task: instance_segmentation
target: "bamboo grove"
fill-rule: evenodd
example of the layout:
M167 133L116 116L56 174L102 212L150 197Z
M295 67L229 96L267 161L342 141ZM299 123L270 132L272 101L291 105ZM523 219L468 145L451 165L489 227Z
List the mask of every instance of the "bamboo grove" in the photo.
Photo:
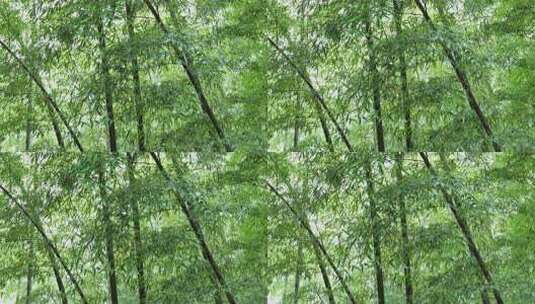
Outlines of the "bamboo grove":
M344 303L455 303L510 304L535 302L535 157L532 149L535 142L535 56L533 40L535 2L524 0L124 0L0 0L0 303L136 303L263 304Z

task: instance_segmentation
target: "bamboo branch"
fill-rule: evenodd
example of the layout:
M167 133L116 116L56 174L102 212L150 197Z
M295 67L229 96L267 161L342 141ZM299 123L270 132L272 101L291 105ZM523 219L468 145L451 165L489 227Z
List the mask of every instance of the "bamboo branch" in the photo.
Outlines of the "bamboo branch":
M4 186L0 184L0 189L17 207L22 212L24 216L28 218L32 224L42 236L48 247L52 250L53 254L57 257L60 263L65 270L80 297L83 304L88 304L87 300L78 282L65 262L61 256L57 248L48 236L44 230L41 226L26 209Z

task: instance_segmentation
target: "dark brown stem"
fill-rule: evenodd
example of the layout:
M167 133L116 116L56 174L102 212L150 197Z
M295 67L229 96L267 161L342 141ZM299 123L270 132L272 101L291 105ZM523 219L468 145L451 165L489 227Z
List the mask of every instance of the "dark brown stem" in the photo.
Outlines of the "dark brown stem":
M375 51L373 48L373 34L371 24L370 15L368 11L365 21L365 28L367 47L369 56L368 60L368 68L371 75L371 83L373 94L373 101L374 115L377 150L380 152L385 152L384 131L382 116L381 99L380 85L379 81L380 81L376 62ZM383 304L384 302L380 296L379 304Z
M176 56L181 62L182 66L186 72L190 82L195 90L202 110L208 117L219 138L225 147L226 152L232 152L233 150L232 146L228 142L226 138L222 127L218 121L204 93L197 71L193 68L190 56L185 50L181 50L174 44L170 42L170 46L174 51ZM169 30L164 23L156 9L149 0L144 0L144 2L151 12L160 28L165 34L169 34Z
M438 40L444 52L455 72L458 80L463 89L470 106L475 113L479 121L481 127L484 131L488 139L492 141L493 148L496 152L500 152L502 149L498 142L493 138L493 134L490 125L479 104L474 94L467 76L465 72L461 67L458 61L458 54L447 45L444 40ZM434 32L436 31L436 27L431 18L426 8L420 0L415 0L415 2L422 14L424 18Z
M406 151L411 151L413 148L412 134L411 117L411 109L408 88L407 71L405 55L403 48L399 48L398 54L399 60L399 69L401 85L401 105L402 111L404 115L404 121L405 143ZM401 0L393 0L394 12L394 19L396 31L396 35L398 39L402 36L403 32L402 24L403 14L403 6Z
M63 122L67 127L69 131L71 131L69 126L65 119L62 116L62 114L51 96L48 92L44 87L41 80L38 75L37 75L29 69L25 62L12 51L7 44L0 40L0 46L10 54L19 64L32 80L40 89L44 96L45 102L51 122L53 126L54 131L58 144L62 150L64 147L64 143L60 128L55 116L54 111L58 112L59 115ZM71 135L79 148L81 147L76 136L73 131Z
M275 187L268 182L266 182L266 185L270 191L276 195L288 208L300 224L307 232L312 242L314 242L326 259L328 263L333 270L340 283L346 294L351 304L355 304L358 303L355 297L346 282L341 272L336 265L328 253L323 245L317 237L312 230L310 226L307 222L292 206L284 196L277 191Z
M111 221L110 208L106 193L105 186L104 173L102 169L103 168L99 168L98 175L98 184L101 198L102 202L102 219L104 226L104 234L107 264L108 284L109 285L110 299L112 304L118 304L118 294L116 274L116 269L114 251L113 227Z
M68 300L63 281L61 275L60 271L57 265L56 260L52 251L49 246L45 244L46 249L52 268L58 289L60 294L62 304L68 304Z
M78 282L65 262L61 256L58 250L54 244L48 236L42 227L25 208L4 186L0 184L0 189L17 207L21 211L25 217L29 219L32 224L43 238L45 242L50 248L68 275L70 280L75 287L75 289L79 295L83 304L88 304L85 295L80 287Z
M442 186L438 184L438 188L442 194L460 229L465 239L467 247L472 256L476 261L482 275L489 287L490 286L494 286L492 276L474 240L469 226L465 219L460 212L454 200L454 197ZM436 177L437 173L432 166L426 153L420 152L421 157L432 176ZM495 297L497 304L504 304L504 302L499 291L496 287L492 287L493 293Z
M26 284L27 282L26 291L26 304L30 304L32 301L32 296L31 294L32 290L32 286L34 274L34 266L35 268L34 262L35 256L33 240L30 239L29 244L30 260L28 264L27 271L27 279Z
M325 264L319 248L318 247L315 242L312 242L312 246L314 251L314 253L322 277L329 302L329 304L336 304L331 284Z
M345 145L352 151L351 145L345 133L341 127L336 120L333 114L327 106L325 101L323 97L318 92L305 72L296 65L291 59L271 38L267 37L268 42L280 53L295 71L299 75L309 88L316 101L318 102L320 106L327 114L327 115L335 127Z
M108 135L108 144L110 152L114 153L118 152L117 139L113 107L113 103L112 82L109 72L109 61L108 57L106 53L106 38L101 17L98 19L97 28L99 40L99 47L101 55L101 84L104 92L106 113L107 115L106 120Z
M380 226L377 209L375 198L375 193L372 174L372 168L370 163L366 161L365 170L367 189L368 198L370 205L370 220L372 224L372 240L374 255L374 264L376 279L376 285L378 301L379 304L385 304L384 285L384 278L382 261L381 244L380 240L381 238Z
M401 230L402 251L403 267L404 274L405 296L405 300L406 304L413 304L413 289L411 267L411 249L408 234L408 230L405 199L401 191L399 197L400 218ZM397 153L396 158L397 165L396 168L396 174L398 185L402 183L402 166L403 168L402 160L403 156L402 153Z
M141 93L141 89L139 71L139 65L137 53L136 49L133 45L134 38L135 34L134 25L134 12L132 8L131 0L126 0L125 5L127 20L127 27L130 46L129 52L130 58L132 78L133 83L134 87L134 101L136 114L137 126L137 137L138 147L139 151L144 152L145 150L145 141L144 122L143 115L144 107L142 98Z
M147 303L147 290L145 280L144 259L145 261L144 254L143 245L141 237L140 212L137 198L131 197L130 200L130 206L132 210L132 217L134 233L134 248L136 259L137 276L139 303L143 304ZM133 156L129 156L127 172L128 178L129 186L132 187L135 181L134 171L135 169L135 161Z
M295 275L294 290L293 304L298 304L299 300L300 290L302 271L303 272L302 266L303 260L303 244L298 240L299 244L298 245L298 254L297 258Z
M224 291L227 299L230 304L238 304L234 296L231 292L227 284L224 276L215 260L211 251L205 239L204 234L200 225L190 206L189 205L178 191L174 181L173 181L164 168L158 156L153 152L149 152L154 161L159 171L164 178L173 194L180 205L182 211L186 217L192 229L201 249L202 254L204 258L209 264L218 283ZM216 288L220 288L217 285Z

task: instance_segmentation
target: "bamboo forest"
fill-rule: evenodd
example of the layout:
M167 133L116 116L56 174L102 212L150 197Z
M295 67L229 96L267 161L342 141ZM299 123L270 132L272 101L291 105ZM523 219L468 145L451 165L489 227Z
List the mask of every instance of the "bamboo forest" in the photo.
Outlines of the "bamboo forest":
M535 304L535 0L0 0L0 304L437 304Z

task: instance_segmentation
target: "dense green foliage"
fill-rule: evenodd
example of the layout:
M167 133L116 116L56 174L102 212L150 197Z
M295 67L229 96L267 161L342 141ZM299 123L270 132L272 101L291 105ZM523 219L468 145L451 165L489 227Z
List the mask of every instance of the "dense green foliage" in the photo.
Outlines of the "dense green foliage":
M508 150L531 150L535 140L534 127L533 73L534 69L533 32L534 5L528 0L501 0L429 1L425 7L431 19L426 21L416 4L422 0L333 1L289 0L252 1L147 1L135 0L22 1L2 0L0 6L0 38L6 46L0 53L0 101L2 105L0 138L5 151L24 150L25 130L32 129L32 150L56 149L50 115L41 91L29 74L37 76L87 150L106 150L106 126L110 119L114 120L119 150L128 151L136 148L137 134L136 128L137 102L144 119L146 147L151 150L182 151L223 150L210 121L200 106L196 89L181 65L182 55L187 54L189 67L197 75L199 84L224 134L224 140L234 148L285 151L292 149L294 133L299 129L300 149L325 148L319 118L324 115L315 105L315 97L286 59L267 40L272 38L300 70L307 74L338 122L353 142L372 147L374 142L375 97L379 100L386 150L397 151L403 149L407 130L406 117L408 112L414 150L488 151L492 148L476 114L470 105L444 48L449 49L456 64L463 73L492 132L492 139ZM57 119L68 149L76 149L64 125ZM106 112L108 90L113 104L113 118ZM166 30L156 21L147 3L155 9ZM135 70L139 78L139 92L132 77ZM129 2L132 19L124 8ZM327 127L334 134L333 126L327 121ZM16 56L28 67L26 72ZM339 135L332 134L335 146Z
M535 141L535 3L531 0L98 0L0 0L0 303L200 303L227 304L378 303L453 303L512 304L535 303L535 159L533 153Z
M80 299L64 270L58 264L58 258L49 256L46 243L29 219L38 222L78 281L89 303L103 303L109 296L106 252L108 236L113 237L119 303L136 303L139 276L136 255L142 252L148 303L213 303L217 292L209 263L204 259L194 233L171 190L181 193L203 230L204 238L237 303L291 303L296 296L300 303L319 303L327 298L311 236L298 221L305 218L327 254L340 272L358 303L375 303L373 234L376 230L380 239L386 303L404 303L404 240L401 235L400 218L406 217L408 255L411 262L414 303L481 303L481 291L492 297L491 290L496 286L506 303L529 303L535 300L534 238L535 158L528 155L500 154L429 154L435 174L425 167L417 153L390 155L360 153L348 154L243 154L236 152L225 156L214 154L160 154L161 162L174 184L166 184L150 155L140 155L134 159L127 155L55 153L2 154L0 170L2 185L16 200L10 200L4 191L1 201L0 299L25 299L28 278L32 278L31 298L34 303L59 303L60 296L51 265L58 267L69 301L79 303ZM478 265L468 249L462 232L440 191L441 186L454 197L457 209L468 225L476 245L494 280L493 285L483 283ZM333 297L338 303L347 303L347 297L334 271L327 263L326 272L331 281ZM375 206L377 225L369 215L372 202ZM139 222L140 246L136 243L135 220ZM297 275L301 283L296 294L294 288ZM106 209L109 213L110 231L104 217ZM368 163L371 168L371 176L364 173ZM368 191L369 180L374 184L373 192Z
M404 155L401 181L396 177L397 163L396 157L378 155L368 158L352 155L322 155L310 154L277 158L276 182L293 204L303 204L314 230L343 272L360 303L375 303L372 234L374 230L369 216L370 198L366 188L365 162L373 161L375 190L373 196L378 209L383 268L387 303L404 303L403 244L400 221L401 201L406 205L406 212L414 294L414 303L481 303L480 290L491 290L481 286L481 276L476 263L469 253L460 230L442 195L437 189L441 184L457 196L456 204L470 226L475 239L495 279L495 283L504 295L505 303L528 303L534 301L533 284L534 274L532 264L534 243L532 235L534 231L533 216L534 157L486 154L475 155L457 154L446 155L442 163L436 155L434 160L439 176L433 179L416 154ZM304 249L302 286L299 295L302 303L316 303L325 293L309 237L289 214L288 209L281 208L269 226L273 237L270 243L270 266L277 274L278 295L283 296L291 303L294 296L293 282L299 261L297 248L301 242ZM346 296L330 270L336 302L347 303Z
M136 215L141 224L146 280L149 293L149 303L183 303L195 298L191 303L206 303L212 301L214 289L209 278L210 274L178 205L149 158L139 158L129 169L127 157L109 157L105 154L88 154L82 157L75 154L52 154L3 155L1 161L2 181L4 186L23 203L33 217L39 220L80 281L90 303L103 303L107 297L104 246L105 226L101 220L104 203L110 209L120 294L119 303L136 303L136 267L132 203L140 207ZM211 249L236 296L244 303L261 303L266 293L266 279L260 270L265 268L267 249L267 217L268 205L264 194L250 182L250 176L237 174L242 161L246 164L251 161L234 157L184 155L175 160L171 174L177 177L178 186L200 221ZM8 200L2 199L2 211L0 285L4 292L0 298L20 289L20 278L26 277L29 262L34 268L32 299L36 303L50 303L59 296L43 240L20 211ZM105 192L99 192L98 170L105 170L106 177ZM68 294L74 303L79 302L65 277ZM134 170L134 179L129 179L129 170Z

